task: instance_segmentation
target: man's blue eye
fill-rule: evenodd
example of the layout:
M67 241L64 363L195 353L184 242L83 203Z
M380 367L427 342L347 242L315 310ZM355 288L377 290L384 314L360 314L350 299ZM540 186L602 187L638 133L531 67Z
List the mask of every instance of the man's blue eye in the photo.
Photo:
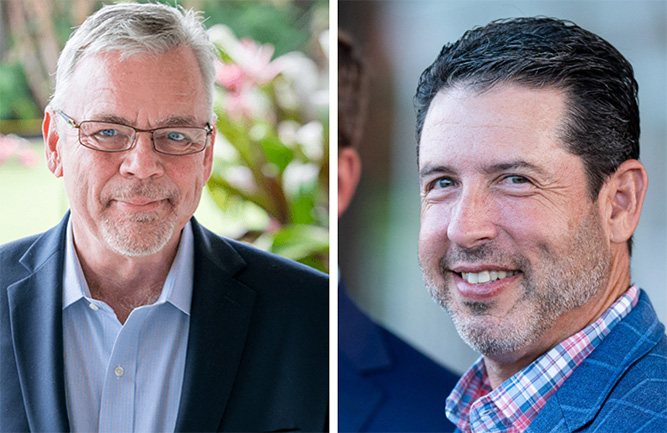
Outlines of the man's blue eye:
M178 141L182 141L187 139L187 137L185 134L175 131L169 131L166 136L169 140Z
M528 179L522 176L514 175L510 175L512 176L505 177L513 184L523 184L528 183Z
M450 187L454 185L454 183L451 179L447 178L442 178L435 181L435 187L440 188L446 188Z
M98 132L97 135L99 135L103 137L113 137L119 134L118 130L110 128L106 128L108 129L103 129Z

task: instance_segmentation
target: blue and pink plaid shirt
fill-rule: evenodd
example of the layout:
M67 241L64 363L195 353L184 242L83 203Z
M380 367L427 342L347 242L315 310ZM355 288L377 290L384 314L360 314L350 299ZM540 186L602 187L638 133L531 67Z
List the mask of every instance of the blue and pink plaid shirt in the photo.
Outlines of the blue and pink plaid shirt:
M446 401L446 416L463 432L506 432L510 433L523 432L529 425L550 398L573 371L632 309L638 303L639 289L633 285L596 321L553 348L492 391L482 356L480 357L459 381Z

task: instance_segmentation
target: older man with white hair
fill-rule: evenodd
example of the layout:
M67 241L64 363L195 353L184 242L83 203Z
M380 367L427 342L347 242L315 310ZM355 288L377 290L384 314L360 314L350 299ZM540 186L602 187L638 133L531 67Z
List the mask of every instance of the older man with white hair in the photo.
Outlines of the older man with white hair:
M0 246L0 431L319 431L326 429L328 390L328 277L306 267L207 232L192 216L212 170L215 119L212 108L214 50L196 13L158 4L124 4L103 7L73 33L59 59L54 96L45 113L43 128L48 167L56 177L63 177L71 208L59 225L46 233Z

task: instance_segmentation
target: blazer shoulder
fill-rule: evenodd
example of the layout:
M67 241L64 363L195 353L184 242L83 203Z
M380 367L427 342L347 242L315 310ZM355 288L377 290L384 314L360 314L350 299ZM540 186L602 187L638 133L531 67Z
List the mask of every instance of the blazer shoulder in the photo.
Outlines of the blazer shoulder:
M529 427L529 432L552 432L563 431L567 425L567 431L600 431L667 432L667 339L664 326L658 319L647 295L642 290L639 302L627 316L613 328L600 344L572 373L551 398Z
M4 289L12 283L21 279L29 274L28 270L19 263L21 259L42 234L38 234L0 245L0 269L3 269L0 273L0 288Z
M261 295L275 295L291 301L298 297L320 301L328 300L328 275L302 264L238 241L222 237L211 232L193 221L193 229L196 241L201 237L202 243L196 247L206 255L223 270L231 274L240 282L250 287Z
M598 431L667 432L667 337L663 335L661 341L651 350L630 366L618 381L602 407L595 423Z
M329 279L327 275L310 267L274 254L266 252L240 242L229 240L231 244L246 262L246 266L236 277L243 283L253 288L261 296L272 299L274 303L293 306L301 305L312 308L318 305L325 307L328 303L328 285Z
M284 273L300 278L309 279L316 281L322 281L327 280L329 276L313 268L303 264L269 252L264 251L250 245L237 241L229 239L225 239L244 259L250 269L257 267L268 268L275 272Z
M37 234L0 245L0 262L5 263L17 262L21 257L42 234Z
M0 273L0 288L4 288L8 285L28 275L38 269L55 255L64 251L64 244L67 224L69 217L69 210L64 216L58 225L42 233L30 236L10 242L0 246L0 268L3 270Z

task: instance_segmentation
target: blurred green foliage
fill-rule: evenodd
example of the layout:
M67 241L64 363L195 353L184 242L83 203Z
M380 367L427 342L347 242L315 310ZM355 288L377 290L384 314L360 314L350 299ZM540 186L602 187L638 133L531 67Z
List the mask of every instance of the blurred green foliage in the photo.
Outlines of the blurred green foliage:
M22 65L17 62L0 63L0 119L6 120L21 119L32 119L40 116L40 112L32 98L27 80Z
M305 2L301 7L292 2L284 2L277 4L269 2L225 1L208 0L199 5L208 17L207 23L222 23L231 28L236 35L272 44L275 49L275 54L278 56L291 51L304 49L310 41L309 27L312 14L311 8L321 6L323 2Z

